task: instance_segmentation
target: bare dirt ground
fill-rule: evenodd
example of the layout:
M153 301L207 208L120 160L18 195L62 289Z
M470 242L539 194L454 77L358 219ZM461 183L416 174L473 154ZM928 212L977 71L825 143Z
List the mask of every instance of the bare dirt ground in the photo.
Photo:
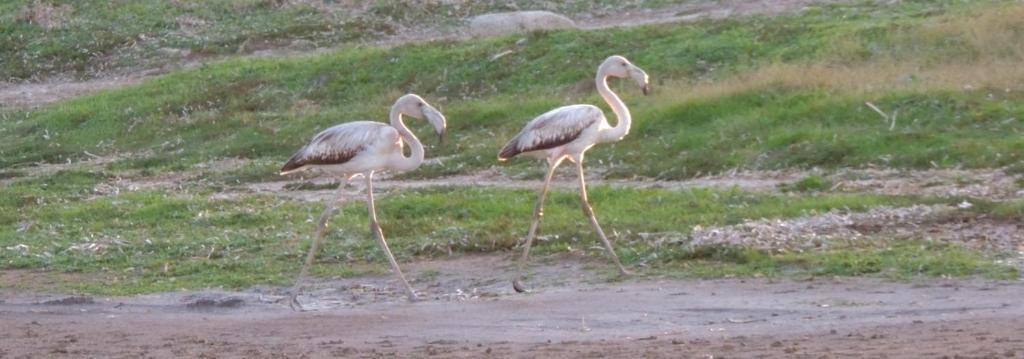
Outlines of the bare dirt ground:
M281 300L286 292L279 288L258 288L243 292L179 292L130 297L105 298L28 295L11 291L0 294L1 339L0 357L381 357L779 357L817 358L860 357L1024 357L1024 307L1018 299L1024 294L1024 282L957 281L935 280L913 283L888 282L875 279L731 280L706 281L635 278L611 283L587 267L603 268L607 263L589 263L570 255L537 264L529 281L536 291L526 295L513 293L507 280L513 268L507 258L488 256L409 264L407 270L424 300L407 304L390 275L322 282L300 297L308 312L292 312Z
M715 20L738 16L761 15L773 16L798 11L814 3L829 2L818 0L780 0L760 1L738 0L716 1L699 0L689 3L669 6L657 9L624 10L613 7L599 12L577 14L573 16L578 27L585 29L637 26L657 23L688 22L710 19ZM195 67L204 63L224 59L225 56L193 57L176 64L153 68L119 71L82 81L56 78L40 82L18 83L0 82L0 108L27 108L36 107L100 91L130 86L172 70ZM370 41L374 46L394 46L417 41L465 39L469 37L461 28L442 29L422 27L401 27L398 33ZM249 52L245 56L268 57L293 57L325 52L332 49L297 50L285 44L278 48L264 48ZM335 6L362 6L366 4L343 2Z
M34 107L56 102L102 90L122 87L139 83L145 77L137 76L111 77L82 81L69 81L53 80L38 83L0 84L0 108L7 107Z

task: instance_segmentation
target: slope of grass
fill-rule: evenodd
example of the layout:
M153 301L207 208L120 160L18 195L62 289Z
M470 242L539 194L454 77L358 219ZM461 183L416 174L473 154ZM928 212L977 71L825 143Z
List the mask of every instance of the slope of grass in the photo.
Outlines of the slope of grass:
M435 176L468 172L493 166L494 151L528 119L559 104L580 101L598 103L596 95L578 96L569 89L592 76L593 66L610 53L625 54L653 75L657 95L641 98L631 86L615 84L634 111L635 127L625 141L593 150L589 162L610 177L682 178L736 167L757 168L862 166L870 164L903 167L996 167L1021 162L1024 72L1015 65L1022 59L1024 6L1014 2L965 6L958 3L902 2L897 5L836 5L815 7L796 16L663 25L599 31L568 31L530 34L523 45L515 38L414 44L392 48L349 48L329 54L295 59L235 59L171 74L134 87L77 99L31 112L4 113L0 134L12 140L0 143L0 166L82 159L86 154L135 153L133 158L116 166L132 168L173 169L224 156L281 161L319 129L351 119L384 119L390 102L403 92L417 92L444 109L449 118L452 146L428 148L428 155L451 157L441 165L424 168L411 176ZM867 101L897 115L895 126L864 105ZM516 160L510 170L535 172L535 164ZM514 52L494 61L490 57L507 49ZM963 73L989 74L965 80ZM414 131L426 128L414 120Z

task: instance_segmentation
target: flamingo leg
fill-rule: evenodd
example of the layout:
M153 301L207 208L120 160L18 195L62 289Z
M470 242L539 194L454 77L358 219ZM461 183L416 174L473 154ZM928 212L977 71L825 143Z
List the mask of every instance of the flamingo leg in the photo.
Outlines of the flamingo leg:
M519 263L517 278L513 282L513 288L518 292L523 293L529 291L522 286L521 282L529 256L529 252L541 219L543 216L543 207L555 170L565 157L549 161L550 164L541 190L536 204L534 210L526 241L523 248L523 253Z
M342 201L343 197L341 193L348 181L344 181L339 185L338 192L338 198L329 204L325 210L320 216L314 239L312 243L303 266L297 279L291 291L291 295L289 301L289 306L294 310L302 310L301 304L298 302L297 297L301 292L305 279L319 249L319 247L325 235L328 224L328 220L338 211L338 204Z
M370 227L378 242L385 254L393 270L397 275L402 283L406 288L409 301L417 301L417 296L401 271L397 262L389 248L386 242L381 228L377 220L373 195L372 178L372 171L365 176L366 183L368 214L370 222Z
M581 158L576 164L578 174L580 190L580 196L582 208L584 213L587 217L602 241L606 249L619 271L621 275L628 275L629 273L623 266L615 252L613 246L606 236L603 230L599 224L596 218L588 199L582 162Z

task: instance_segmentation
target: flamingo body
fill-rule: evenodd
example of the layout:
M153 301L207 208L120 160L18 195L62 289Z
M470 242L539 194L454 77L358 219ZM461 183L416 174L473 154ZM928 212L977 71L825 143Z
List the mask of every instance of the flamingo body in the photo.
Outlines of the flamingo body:
M357 121L337 125L320 132L305 146L294 154L282 168L280 173L285 174L316 168L338 176L391 169L389 164L402 155L403 142L398 131L393 127L383 123L368 121Z
M591 105L569 105L550 110L527 123L523 130L509 141L499 153L499 160L506 160L521 153L535 157L549 158L582 153L598 142L600 132L610 127L604 113L598 107Z

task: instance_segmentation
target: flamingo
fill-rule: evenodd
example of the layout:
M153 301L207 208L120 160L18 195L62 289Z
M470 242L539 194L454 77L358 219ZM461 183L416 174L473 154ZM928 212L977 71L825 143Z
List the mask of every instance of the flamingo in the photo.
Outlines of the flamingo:
M394 271L406 289L409 301L414 301L418 298L405 278L387 244L377 219L373 194L372 179L374 173L380 171L391 171L402 172L416 169L424 160L424 147L417 137L403 123L403 115L426 120L432 125L442 143L446 127L446 118L438 111L416 94L408 94L399 98L392 107L389 116L390 124L368 121L355 121L334 126L319 133L306 145L294 154L280 170L281 175L317 168L345 180L339 187L339 201L330 204L320 217L314 240L293 289L289 304L292 309L302 308L297 299L302 284L314 259L325 232L328 220L336 211L341 198L341 189L355 177L362 176L365 180L370 231L374 234ZM411 156L407 157L403 154L404 140L411 146Z
M520 293L527 291L520 282L540 220L543 215L543 206L555 169L566 159L576 164L582 209L597 234L621 275L629 275L628 271L624 268L599 223L588 200L583 165L584 153L595 144L619 141L629 132L631 116L628 108L608 86L608 77L631 78L639 85L646 96L650 90L648 75L641 69L622 56L614 55L607 58L598 68L595 80L597 91L608 104L619 120L614 127L610 126L602 110L593 105L579 104L560 107L549 111L528 122L525 127L502 148L498 155L498 161L504 161L521 153L531 156L546 159L548 168L534 211L519 266L519 273L513 283L513 288Z

